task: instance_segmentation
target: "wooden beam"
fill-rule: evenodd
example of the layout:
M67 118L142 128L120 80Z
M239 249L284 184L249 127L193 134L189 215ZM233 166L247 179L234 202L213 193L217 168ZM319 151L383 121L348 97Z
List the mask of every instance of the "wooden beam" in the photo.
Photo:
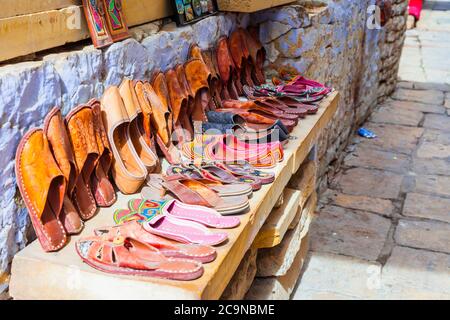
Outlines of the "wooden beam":
M0 19L0 38L3 44L8 44L3 46L0 52L0 61L3 61L63 45L67 43L76 42L90 37L82 7L67 7L56 10L52 10L6 18ZM142 24L172 15L172 8L169 1L163 0L128 0L124 2L124 12L127 22L130 27ZM29 10L37 10L40 6L36 4L32 6ZM79 26L72 28L73 22L80 22ZM40 1L32 1L37 3Z
M7 18L41 12L60 9L73 5L78 6L82 4L82 0L22 0L2 0L2 9L0 12L0 18Z

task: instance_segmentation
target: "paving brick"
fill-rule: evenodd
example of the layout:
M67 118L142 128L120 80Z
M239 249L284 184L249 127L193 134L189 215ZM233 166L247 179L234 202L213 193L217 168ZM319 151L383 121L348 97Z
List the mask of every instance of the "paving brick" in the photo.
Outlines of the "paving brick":
M426 113L434 113L441 114L445 113L445 108L442 106L427 104L416 102L405 101L397 100L390 100L385 103L385 105L391 107L395 109L403 109L421 112Z
M423 218L437 220L445 222L450 223L450 199L415 193L409 193L406 198L403 211L403 215L413 217Z
M450 92L446 93L446 95L444 105L445 108L450 109Z
M395 235L395 240L397 244L405 246L442 252L446 253L450 253L450 224L441 222L431 221L412 221L401 219L397 227Z
M394 124L410 126L417 127L422 120L423 117L423 113L418 111L414 111L410 109L385 106L381 107L373 113L370 119L371 122L379 123Z
M443 105L444 101L444 94L442 91L434 90L414 90L400 88L400 89L396 90L392 96L393 99L425 103L439 105Z
M450 131L450 119L447 115L443 115L429 114L430 115L426 115L425 120L423 127L445 131Z
M416 177L416 185L414 191L418 193L423 193L435 195L440 195L450 197L450 176L425 175L420 175Z
M413 172L418 174L433 175L450 175L450 160L446 159L424 158L413 158Z
M358 147L345 158L344 162L346 166L373 168L383 170L387 170L402 173L408 172L409 160L408 156L387 151L378 150L361 146Z
M391 224L390 220L379 215L362 211L352 210L335 206L325 206L320 212L318 217L313 223L310 230L311 234L311 249L314 251L332 253L355 257L371 261L375 261L380 254L385 242Z
M383 268L382 277L383 286L389 293L388 298L393 299L450 299L450 255L422 250L396 246L393 250L391 255Z
M372 212L387 216L391 216L393 214L394 208L392 201L384 199L368 197L364 196L357 196L345 194L329 189L322 195L322 202L327 204L332 205L338 206L346 208Z
M366 140L362 140L361 145L369 148L373 148L400 153L411 154L416 148L420 137L422 136L424 129L404 126L369 123L365 126L376 133L378 137L376 139Z
M377 170L373 170L362 168L352 168L343 173L338 174L331 184L331 188L338 190L345 194L371 197L387 199L398 199L401 189L403 177L400 175L394 173Z
M433 130L427 129L424 134L421 142L419 147L417 151L417 156L420 158L446 158L450 157L450 132L445 132L437 130Z
M370 272L375 272L381 274L381 265L376 262L370 262L355 258L333 254L317 252L313 252L310 256L307 264L299 282L297 290L293 295L292 300L328 300L377 299L378 295L377 290L372 290L368 284L368 280L370 276Z

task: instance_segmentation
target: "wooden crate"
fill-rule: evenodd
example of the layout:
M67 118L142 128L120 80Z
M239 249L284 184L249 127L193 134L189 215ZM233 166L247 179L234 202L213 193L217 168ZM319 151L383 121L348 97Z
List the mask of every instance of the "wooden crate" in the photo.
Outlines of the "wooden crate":
M5 8L0 14L0 38L3 45L0 54L0 62L33 53L89 38L89 33L80 0L46 0L42 1L26 0L6 0ZM128 0L123 2L124 12L127 22L130 27L143 24L169 16L173 14L171 3L166 0ZM78 20L80 22L79 27L73 28L67 26L77 25Z
M249 13L254 12L273 7L290 3L295 2L291 0L243 0L245 1L239 0L217 0L218 6L220 11L242 12Z

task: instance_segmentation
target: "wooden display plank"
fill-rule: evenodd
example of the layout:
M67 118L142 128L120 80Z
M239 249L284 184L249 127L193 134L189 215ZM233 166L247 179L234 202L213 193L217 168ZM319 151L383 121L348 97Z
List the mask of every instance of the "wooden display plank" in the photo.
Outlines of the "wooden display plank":
M237 0L217 0L218 6L220 11L241 12L250 13L273 7L295 2L291 0L249 0L245 1Z
M281 243L286 232L293 219L295 218L299 208L301 192L300 191L287 188L284 191L284 202L282 206L274 210L273 211L258 234L254 242L253 247L258 249L263 248L270 248L276 246Z
M33 53L89 38L89 33L83 11L82 6L76 7L67 7L57 10L52 10L0 19L0 39L2 39L2 43L7 43L0 52L0 62ZM172 8L170 2L165 0L128 0L123 3L125 16L127 22L130 27L138 25L159 19L172 15ZM74 25L78 27L73 28Z
M32 0L2 0L2 9L0 12L0 18L7 18L16 16L42 12L51 10L55 10L67 7L73 5L78 6L82 4L82 0L38 0L40 1Z
M107 274L96 270L84 264L75 252L74 243L79 237L73 237L68 245L58 253L45 253L36 240L16 255L13 261L9 295L16 299L114 299L118 297L132 299L218 299L222 294L273 208L291 178L294 164L294 155L302 145L301 139L289 142L285 149L285 159L273 169L276 175L274 183L265 186L251 198L251 212L241 216L241 226L227 231L230 240L222 246L217 247L218 258L212 263L205 265L205 273L200 279L185 282L139 277L131 277ZM309 132L322 130L335 113L335 101L338 97L337 91L326 98L322 103L318 113L301 122L294 130L294 135L306 137L304 142L308 143ZM112 216L115 209L126 207L127 201L134 197L119 194L117 203L111 208L103 208L96 217L87 223L81 236L90 236L95 228L113 224Z

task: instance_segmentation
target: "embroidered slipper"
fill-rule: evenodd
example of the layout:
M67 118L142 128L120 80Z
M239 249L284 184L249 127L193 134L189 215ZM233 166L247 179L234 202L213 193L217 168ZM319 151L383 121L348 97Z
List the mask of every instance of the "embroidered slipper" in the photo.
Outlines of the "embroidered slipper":
M69 113L66 117L66 123L77 166L79 170L79 175L77 179L75 189L72 200L83 220L89 220L95 215L97 208L95 199L91 189L91 177L96 167L99 156L98 146L95 134L94 123L94 118L91 107L87 105L80 105Z
M71 200L75 186L76 179L78 178L78 171L66 127L59 107L55 107L49 112L44 121L44 127L43 131L48 141L55 159L61 171L64 175L66 181L67 189L64 198L64 203L60 215L60 220L63 224L68 234L76 234L80 233L84 226L83 222L78 211L75 207Z
M254 177L248 176L241 176L237 177L228 171L221 168L213 164L204 164L197 167L205 178L212 180L218 181L225 184L240 183L251 185L253 191L257 191L261 189L262 184L259 179Z
M103 272L116 274L163 278L174 280L193 280L202 276L204 271L203 266L198 262L191 260L167 258L156 248L132 238L117 238L114 242L106 241L99 237L91 237L78 240L75 245L77 252L83 261L90 266Z
M144 187L141 192L142 198L149 200L161 200L167 192L169 192L183 203L193 205L197 205L215 209L217 211L221 214L239 214L247 211L250 205L247 196L231 196L222 198L214 191L199 181L190 179L183 176L175 176L164 177L161 175L150 175L147 179L148 187Z
M213 209L201 206L189 205L174 199L162 202L158 202L163 215L169 216L183 220L187 220L199 223L211 228L222 229L229 229L234 228L240 225L240 219L236 217L223 217L218 212ZM145 211L148 209L153 210L155 201L144 200L140 199L129 200L129 209L145 216Z
M195 167L187 167L180 165L173 165L168 168L166 172L167 176L180 175L190 179L196 180L204 184L211 189L216 192L217 192L220 197L241 196L246 196L250 198L253 193L252 187L248 184L240 183L227 184L225 185L217 181L211 180L204 177L199 170Z
M275 173L264 172L256 169L248 163L227 163L217 162L216 165L226 170L228 170L235 175L245 175L243 176L250 175L259 178L263 184L268 184L272 183L275 179Z
M16 159L15 172L19 189L28 211L32 224L42 248L47 252L56 251L62 248L67 243L67 235L63 225L59 219L66 189L66 181L64 176L53 157L49 144L41 129L33 129L27 132L19 144L16 154Z
M143 229L142 224L135 220L116 226L99 228L94 231L95 235L103 238L109 241L122 237L135 239L142 242L159 249L160 252L165 256L169 258L177 258L194 260L204 263L208 263L214 261L217 255L216 250L212 247L203 245L183 244L163 238L148 232Z
M169 239L183 243L187 243L213 246L221 244L228 239L227 233L221 232L213 232L199 223L183 220L174 217L166 216L161 213L161 202L153 201L151 202L152 208L148 207L145 211L140 214L134 211L128 210L117 210L114 214L114 221L118 224L137 219L143 220L142 225L145 231Z

